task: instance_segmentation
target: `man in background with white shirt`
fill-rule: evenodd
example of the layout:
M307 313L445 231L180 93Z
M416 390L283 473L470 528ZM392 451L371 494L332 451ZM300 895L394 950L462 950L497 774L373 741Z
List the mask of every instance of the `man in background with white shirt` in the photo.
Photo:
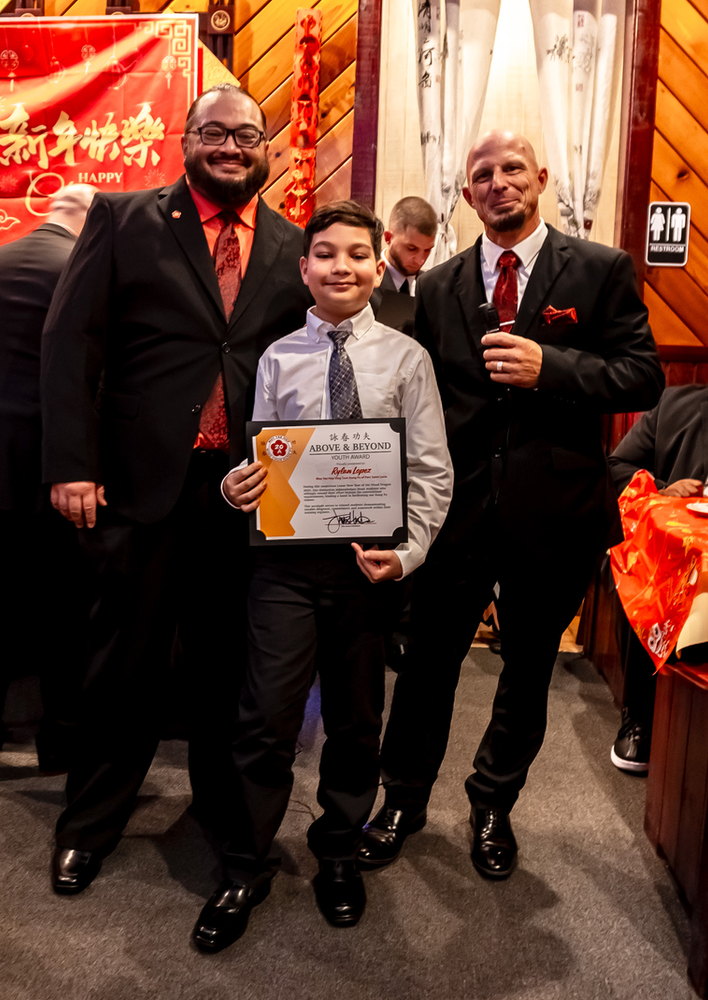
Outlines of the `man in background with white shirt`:
M400 200L392 207L388 227L384 232L385 247L382 255L386 268L380 286L375 289L371 297L371 304L378 321L409 335L414 333L415 293L417 279L435 244L437 229L437 217L431 205L421 197L411 196Z
M525 137L503 132L488 133L468 155L466 198L484 223L485 233L474 246L422 276L417 293L416 336L432 355L445 410L448 441L455 471L455 486L448 518L414 582L411 647L398 680L381 755L386 803L367 828L359 865L378 868L396 859L407 835L425 825L427 802L445 753L458 676L492 587L498 582L503 666L489 723L465 786L472 808L472 863L484 877L505 878L516 866L517 848L508 818L545 734L548 689L560 639L584 596L598 553L622 538L616 498L602 445L601 414L651 408L657 402L664 381L630 257L622 251L564 236L542 221L537 203L549 179ZM499 323L488 317L489 302L497 308Z

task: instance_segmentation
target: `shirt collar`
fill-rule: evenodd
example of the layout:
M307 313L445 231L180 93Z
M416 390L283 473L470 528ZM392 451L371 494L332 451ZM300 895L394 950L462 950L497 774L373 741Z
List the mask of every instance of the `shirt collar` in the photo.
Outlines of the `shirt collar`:
M511 248L502 248L490 240L484 232L482 239L482 251L486 265L490 271L495 271L500 256L507 249L511 249L520 258L522 267L528 268L540 251L548 232L545 222L541 220L534 232Z
M224 210L221 206L217 205L190 186L189 190L199 214L200 220L202 224L212 219ZM255 229L255 219L258 203L258 194L256 194L248 203L237 211L241 223L251 229Z
M374 321L374 313L369 303L358 313L334 327L331 323L322 320L314 314L315 306L307 310L306 325L308 337L317 342L324 341L331 342L328 333L336 329L349 329L351 333L356 339L360 339L371 327Z

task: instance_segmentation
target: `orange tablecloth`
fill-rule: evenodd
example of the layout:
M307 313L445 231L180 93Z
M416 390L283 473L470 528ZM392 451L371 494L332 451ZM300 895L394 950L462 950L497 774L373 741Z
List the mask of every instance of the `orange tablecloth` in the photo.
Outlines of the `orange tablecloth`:
M708 518L687 509L689 504L704 499L666 497L659 495L652 478L646 471L639 471L622 493L619 502L626 541L611 549L612 572L620 599L631 625L657 668L663 666L673 649L708 640Z

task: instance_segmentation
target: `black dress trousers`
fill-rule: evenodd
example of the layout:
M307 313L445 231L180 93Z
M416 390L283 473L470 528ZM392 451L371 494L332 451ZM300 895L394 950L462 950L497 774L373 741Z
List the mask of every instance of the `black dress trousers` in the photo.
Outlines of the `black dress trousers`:
M225 851L225 868L231 877L247 882L272 867L271 845L284 816L292 787L296 743L316 670L320 675L322 716L326 738L321 754L318 801L324 812L309 828L308 843L317 857L339 859L356 857L363 827L374 803L379 780L379 740L384 697L384 629L390 626L391 603L397 599L396 583L371 584L359 570L349 545L292 547L256 554L248 605L249 652L233 752L238 779L238 805L233 832Z
M93 604L88 635L89 666L80 709L78 762L69 774L67 784L68 805L57 823L57 843L66 848L107 851L113 848L129 818L156 749L167 705L173 706L176 684L185 686L180 699L188 706L189 764L196 815L221 833L233 798L229 740L242 680L246 598L249 566L245 517L225 502L219 488L228 467L228 456L216 451L194 451L181 497L169 515L153 525L136 524L112 512L110 506L98 510L98 526L80 531L82 545L92 569ZM181 678L171 669L171 653L177 629L184 653Z
M568 547L560 542L549 550L545 562L528 559L517 545L508 545L493 508L488 510L471 546L446 544L444 529L413 581L410 650L397 680L381 753L382 774L389 804L416 812L426 806L446 750L461 665L467 654L495 582L500 584L498 607L503 665L493 705L491 720L476 752L474 770L465 783L473 807L494 807L510 812L525 782L529 767L540 749L545 735L548 690L561 636L576 613L591 578L595 557L585 553L568 559ZM469 733L471 741L480 737Z

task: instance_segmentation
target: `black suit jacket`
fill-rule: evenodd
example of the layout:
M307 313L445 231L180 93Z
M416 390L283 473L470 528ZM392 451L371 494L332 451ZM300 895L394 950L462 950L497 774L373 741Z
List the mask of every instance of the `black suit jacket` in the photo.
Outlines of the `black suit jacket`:
M227 324L213 262L193 200L184 177L168 188L124 194L96 195L77 246L58 289L46 323L42 361L44 429L44 477L47 482L88 480L104 483L109 504L120 514L148 524L165 516L176 502L186 476L202 408L222 370L230 419L231 457L234 464L245 456L244 423L251 412L257 360L273 341L302 326L311 298L298 273L303 233L260 200L257 211L253 248L232 316Z
M57 282L75 244L77 238L62 226L47 223L20 239L0 247L0 509L28 512L37 511L42 505L40 380L40 353L42 329Z
M543 362L537 390L507 389L492 381L484 365L479 306L486 302L480 263L481 239L472 247L420 277L417 296L416 335L433 357L445 411L449 445L455 470L454 496L442 538L452 544L471 541L490 502L496 501L499 526L520 557L548 559L550 552L566 545L569 566L576 550L597 550L622 538L615 494L602 444L601 414L650 408L658 400L664 379L647 319L647 310L638 295L632 262L625 252L565 236L552 228L539 254L523 298L513 333L536 340L543 348ZM544 323L543 311L548 305L560 310L576 308L578 322Z
M415 299L411 295L401 294L397 289L387 267L380 286L373 291L370 301L376 319L385 325L411 336L414 336Z
M654 475L657 487L661 489L680 479L688 478L705 480L708 473L708 386L693 384L665 389L657 406L643 415L622 440L609 459L611 472L618 492L623 490L638 469L646 469Z

